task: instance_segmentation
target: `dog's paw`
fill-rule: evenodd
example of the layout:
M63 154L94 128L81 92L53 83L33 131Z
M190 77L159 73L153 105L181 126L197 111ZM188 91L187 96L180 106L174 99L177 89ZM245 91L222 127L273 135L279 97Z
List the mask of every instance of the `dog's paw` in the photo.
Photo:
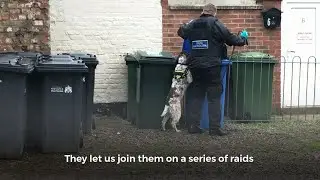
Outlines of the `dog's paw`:
M181 132L181 130L176 130L177 133Z

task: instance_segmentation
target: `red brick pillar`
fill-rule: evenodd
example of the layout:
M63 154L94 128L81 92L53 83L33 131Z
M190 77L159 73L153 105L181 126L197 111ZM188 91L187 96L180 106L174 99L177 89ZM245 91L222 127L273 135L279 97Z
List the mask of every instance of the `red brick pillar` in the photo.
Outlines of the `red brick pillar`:
M0 51L22 51L20 50L29 51L50 52L49 41L49 5L48 0L37 0L32 2L24 1L14 1L4 0L0 2L1 11L0 18Z

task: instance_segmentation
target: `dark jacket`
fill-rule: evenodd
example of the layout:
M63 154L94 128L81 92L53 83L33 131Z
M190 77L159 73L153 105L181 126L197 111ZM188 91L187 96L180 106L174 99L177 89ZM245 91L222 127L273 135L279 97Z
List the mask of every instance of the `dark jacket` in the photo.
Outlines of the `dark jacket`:
M220 60L226 58L226 44L230 46L243 46L246 44L246 40L238 36L231 33L216 17L208 15L201 15L199 18L181 26L178 30L178 34L181 38L190 40L191 46L197 48L191 48L191 53L188 60L188 65L190 68L195 67L199 67L203 68L215 66L220 64ZM203 41L199 43L198 40L206 40L206 42ZM206 49L199 46L207 47Z

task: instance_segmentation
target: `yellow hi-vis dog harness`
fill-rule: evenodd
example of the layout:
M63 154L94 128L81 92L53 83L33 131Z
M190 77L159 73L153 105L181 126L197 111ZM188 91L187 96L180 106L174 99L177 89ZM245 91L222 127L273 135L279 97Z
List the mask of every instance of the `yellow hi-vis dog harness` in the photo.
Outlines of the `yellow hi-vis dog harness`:
M178 80L185 78L186 78L187 74L187 65L181 64L177 64L177 65L174 72L174 78Z

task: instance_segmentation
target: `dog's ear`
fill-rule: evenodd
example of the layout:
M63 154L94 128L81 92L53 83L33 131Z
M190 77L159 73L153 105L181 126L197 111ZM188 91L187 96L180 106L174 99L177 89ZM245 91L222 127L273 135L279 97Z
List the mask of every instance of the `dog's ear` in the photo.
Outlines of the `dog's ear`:
M182 56L183 55L187 57L187 53L186 53L182 51L182 52L179 53L179 56Z

